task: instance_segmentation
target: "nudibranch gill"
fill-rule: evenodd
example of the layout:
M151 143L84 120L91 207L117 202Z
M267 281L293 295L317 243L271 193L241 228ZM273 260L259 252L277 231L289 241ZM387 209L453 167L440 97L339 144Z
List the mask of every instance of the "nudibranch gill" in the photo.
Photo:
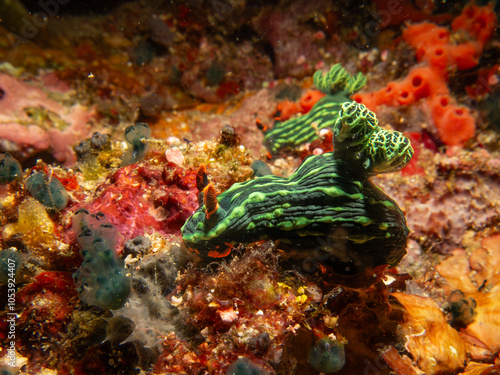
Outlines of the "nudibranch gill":
M348 276L384 265L393 266L399 263L404 255L409 230L403 213L395 202L369 180L371 176L381 173L398 171L408 164L414 153L408 138L399 132L385 130L380 127L374 114L363 105L353 102L344 102L333 127L334 139L334 152L308 156L289 178L268 175L234 185L219 195L204 196L204 203L185 224L181 231L187 248L205 258L220 258L229 255L234 245L262 240L279 240L279 247L295 253L314 253L332 267L334 273Z
M271 129L265 131L264 142L267 148L273 153L277 153L283 149L293 149L305 143L310 142L318 138L318 130L325 128L333 128L337 118L337 115L343 103L350 100L349 96L363 87L366 83L366 77L361 73L352 76L339 64L334 64L326 74L320 71L316 71L313 77L314 83L317 89L323 92L326 96L319 100L307 114L283 122L277 117Z

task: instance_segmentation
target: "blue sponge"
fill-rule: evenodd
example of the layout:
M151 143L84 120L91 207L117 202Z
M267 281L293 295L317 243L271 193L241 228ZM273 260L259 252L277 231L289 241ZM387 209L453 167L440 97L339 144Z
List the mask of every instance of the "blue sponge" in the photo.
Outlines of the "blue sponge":
M19 274L21 267L23 263L23 257L21 253L14 248L9 248L0 250L0 283L8 284L9 279L15 280Z
M309 354L308 363L316 370L325 373L333 373L342 369L345 363L345 350L342 344L327 337L322 338L314 345Z
M66 207L68 203L68 195L67 191L60 181L56 178L48 175L42 172L35 172L29 176L26 182L26 187L32 196L46 207L55 209L56 210L60 210Z
M151 137L151 131L149 127L146 123L137 123L137 124L127 127L125 131L125 139L129 145L129 149L127 153L124 157L122 166L130 165L139 161L143 159L146 153L148 144L144 143L143 140Z
M8 153L0 154L0 183L5 182L9 182L20 176L22 172L22 168L20 163Z
M245 357L240 357L231 364L226 371L226 375L270 375L270 372L258 364L251 360Z
M123 306L130 293L130 279L125 274L124 263L122 259L117 256L114 250L116 242L117 233L116 229L107 219L103 213L91 214L87 210L81 209L75 213L73 220L73 229L77 235L77 240L81 248L81 253L84 259L82 265L73 275L81 300L90 305L98 306L104 309L118 309Z

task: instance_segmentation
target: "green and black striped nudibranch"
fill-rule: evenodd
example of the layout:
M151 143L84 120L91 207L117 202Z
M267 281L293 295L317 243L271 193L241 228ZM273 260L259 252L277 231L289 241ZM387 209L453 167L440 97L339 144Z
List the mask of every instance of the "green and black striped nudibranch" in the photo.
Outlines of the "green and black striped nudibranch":
M264 142L267 148L273 153L277 153L283 149L293 149L304 143L311 142L318 138L318 130L328 127L333 128L339 112L343 103L350 100L349 96L363 87L366 82L366 78L360 73L352 76L339 64L335 64L325 75L319 70L313 76L315 87L327 95L319 100L307 114L287 120L283 122L278 118L274 123L272 128L265 131Z
M334 152L308 156L289 178L268 175L234 185L226 191L217 196L210 184L204 189L204 203L185 224L182 229L183 240L188 248L203 257L215 258L228 256L234 245L262 240L279 240L279 247L302 252L321 251L335 271L341 274L353 274L384 265L396 266L404 255L408 233L404 215L396 203L370 181L369 177L379 173L398 171L408 164L414 153L408 139L398 132L385 130L379 127L376 117L364 105L346 101L342 107L333 127L334 139Z

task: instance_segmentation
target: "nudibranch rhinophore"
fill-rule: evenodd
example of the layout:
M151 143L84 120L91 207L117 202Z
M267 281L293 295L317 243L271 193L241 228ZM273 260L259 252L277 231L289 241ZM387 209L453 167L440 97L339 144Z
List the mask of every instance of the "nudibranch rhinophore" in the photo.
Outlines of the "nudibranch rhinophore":
M334 152L308 156L289 178L268 175L234 185L216 197L213 191L204 196L204 203L185 224L182 229L183 239L187 247L202 257L219 258L229 255L234 245L262 240L279 240L279 248L294 250L293 254L314 254L335 273L341 275L355 275L380 266L396 266L404 256L409 231L403 213L395 202L369 180L371 176L381 173L398 171L408 164L414 154L409 140L401 133L380 128L374 114L363 105L353 102L345 102L333 127L334 139Z

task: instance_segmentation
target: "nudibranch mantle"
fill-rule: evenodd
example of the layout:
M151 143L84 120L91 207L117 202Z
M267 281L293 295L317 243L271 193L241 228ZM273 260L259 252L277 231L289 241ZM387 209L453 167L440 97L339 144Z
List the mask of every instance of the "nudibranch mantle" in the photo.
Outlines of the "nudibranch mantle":
M333 128L334 138L334 152L308 156L289 178L269 175L236 184L216 197L217 201L210 205L218 208L207 216L206 201L182 227L183 240L188 248L203 257L220 258L228 255L234 245L262 240L279 240L280 247L301 251L320 251L329 258L329 262L337 272L350 274L383 265L395 266L404 257L408 231L404 215L396 203L368 179L372 176L381 173L398 171L408 164L414 153L408 139L398 132L385 130L379 127L375 115L363 105L353 102L344 102Z

